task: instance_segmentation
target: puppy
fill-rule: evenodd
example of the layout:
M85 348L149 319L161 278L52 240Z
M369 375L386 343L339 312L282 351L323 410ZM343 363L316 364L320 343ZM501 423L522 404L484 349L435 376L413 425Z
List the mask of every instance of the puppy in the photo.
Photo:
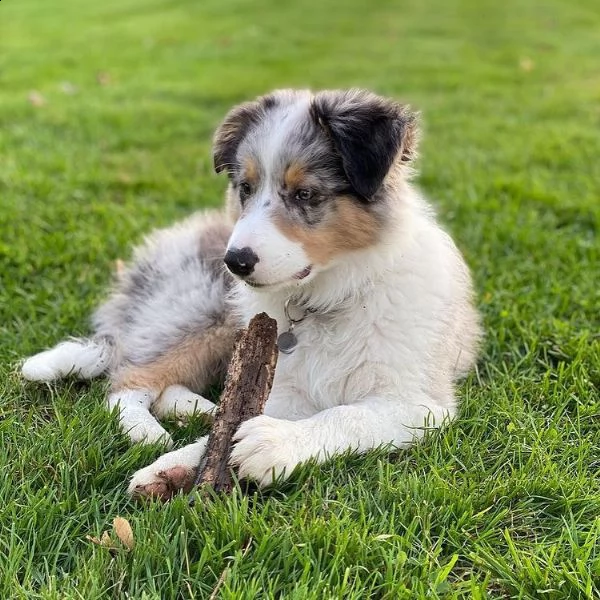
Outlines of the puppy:
M263 486L290 475L298 464L346 451L363 452L382 445L405 447L456 415L454 382L473 367L481 334L468 269L450 237L440 228L429 205L410 183L418 138L416 116L406 107L363 90L312 92L283 90L233 108L214 135L214 168L229 175L225 214L199 214L173 228L157 232L137 251L132 264L124 269L109 300L95 313L93 339L68 341L27 361L22 368L25 378L48 381L72 372L86 378L108 371L112 383L107 405L118 409L121 425L134 441L170 440L154 416L214 410L212 403L199 395L210 383L221 378L231 353L235 330L263 310L278 321L280 356L265 414L241 424L231 459L240 477L250 477ZM132 477L129 493L165 497L189 486L206 447L207 438L166 454Z

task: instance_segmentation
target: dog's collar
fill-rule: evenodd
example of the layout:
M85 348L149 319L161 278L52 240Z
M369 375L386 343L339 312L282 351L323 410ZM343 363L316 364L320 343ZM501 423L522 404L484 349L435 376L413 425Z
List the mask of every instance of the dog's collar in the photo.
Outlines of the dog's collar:
M284 302L284 313L288 323L288 329L277 337L277 344L279 351L285 354L291 354L297 346L298 340L294 332L295 325L305 320L309 314L316 312L316 309L312 308L303 308L298 303L296 306L303 310L303 314L298 318L294 318L290 313L290 305L292 302L292 298L290 297Z
M280 334L277 339L277 343L279 351L285 354L291 354L295 349L298 343L298 339L294 331L295 326L303 321L309 316L316 313L321 317L343 311L355 295L351 294L338 301L335 307L327 307L316 305L310 306L310 298L299 296L290 296L284 303L284 314L288 324L287 330ZM291 306L296 308L297 312L303 312L299 317L289 311Z

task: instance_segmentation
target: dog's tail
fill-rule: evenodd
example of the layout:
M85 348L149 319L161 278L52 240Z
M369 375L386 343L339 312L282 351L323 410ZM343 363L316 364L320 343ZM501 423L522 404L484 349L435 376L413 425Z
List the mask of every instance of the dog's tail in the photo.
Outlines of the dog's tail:
M65 341L50 349L37 354L25 360L21 370L24 378L31 381L47 382L73 375L81 379L91 379L104 373L112 366L115 360L115 345L110 338L106 337L90 339L81 338Z

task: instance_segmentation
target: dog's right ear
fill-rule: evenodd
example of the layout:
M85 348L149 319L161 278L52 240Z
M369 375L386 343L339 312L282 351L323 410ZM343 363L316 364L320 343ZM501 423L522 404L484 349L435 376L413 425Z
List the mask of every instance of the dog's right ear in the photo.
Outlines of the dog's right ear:
M217 173L227 170L230 174L235 166L235 158L240 143L247 133L250 128L260 120L262 109L260 101L252 101L243 103L233 108L227 115L216 131L213 142L213 150L214 168Z
M213 142L213 155L215 172L220 173L225 169L231 174L235 167L237 150L241 142L253 126L258 124L268 110L278 104L274 93L257 98L256 100L243 103L233 108L227 115L215 134Z

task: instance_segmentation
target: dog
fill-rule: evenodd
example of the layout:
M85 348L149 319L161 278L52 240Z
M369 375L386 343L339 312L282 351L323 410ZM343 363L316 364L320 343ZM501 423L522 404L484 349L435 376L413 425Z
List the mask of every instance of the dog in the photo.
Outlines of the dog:
M456 415L455 382L469 372L476 361L482 335L469 270L450 236L438 225L432 208L411 182L418 141L417 116L406 106L364 90L335 91L280 90L234 107L214 134L214 167L229 177L224 211L200 213L173 227L155 232L135 251L133 261L120 269L113 292L93 316L94 337L67 341L26 361L21 371L27 380L48 381L71 374L87 379L107 372L112 383L107 405L118 412L121 426L133 441L171 441L156 417L214 412L216 406L200 394L224 376L237 330L262 311L277 319L279 355L273 386L263 414L244 422L236 433L231 462L240 477L254 479L261 487L290 476L297 465L349 451L361 453L380 446L404 448ZM155 496L165 499L190 487L208 441L204 436L194 443L167 453L132 476L128 491L135 496Z

